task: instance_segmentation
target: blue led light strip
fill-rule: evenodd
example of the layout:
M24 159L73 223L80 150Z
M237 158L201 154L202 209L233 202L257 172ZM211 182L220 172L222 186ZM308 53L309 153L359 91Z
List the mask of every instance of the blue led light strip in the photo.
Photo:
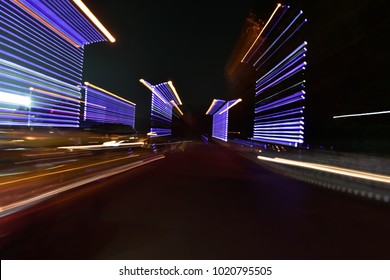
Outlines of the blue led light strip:
M252 64L256 69L258 75L255 86L255 103L253 131L253 137L250 139L267 143L275 143L292 146L296 147L304 142L304 119L305 83L306 81L302 79L302 75L306 69L307 64L306 59L307 47L307 42L300 39L302 37L301 32L302 26L308 21L302 18L303 11L299 11L298 15L294 14L295 12L287 6L283 6L284 12L277 21L253 53L251 54L251 58L258 57Z

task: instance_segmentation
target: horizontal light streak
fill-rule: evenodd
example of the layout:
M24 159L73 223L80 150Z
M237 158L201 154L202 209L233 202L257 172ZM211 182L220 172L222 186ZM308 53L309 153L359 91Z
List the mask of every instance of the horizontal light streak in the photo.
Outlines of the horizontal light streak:
M297 87L301 88L305 88L305 84L304 86L305 80L302 81L297 83L284 89L272 94L257 101L254 103L256 104L260 103L272 98L276 97L276 96L289 91L296 88Z
M73 98L59 94L55 93L40 89L32 87L29 88L30 91L34 91L40 93L44 93L42 94L49 95L55 97L56 97L67 100L79 103L81 102L81 100L74 98Z
M276 108L283 106L299 101L303 100L305 97L304 98L305 91L302 91L298 92L289 96L279 99L273 102L269 103L265 105L261 105L259 106L255 109L255 113L257 113L268 110Z
M95 150L95 149L111 147L138 147L144 145L144 142L127 142L129 143L117 142L115 141L111 143L106 142L102 144L94 145L80 145L70 146L66 146L56 147L59 149L76 150L80 149L81 150L87 150L91 149Z
M299 114L303 114L303 111L304 107L302 106L303 107L292 109L287 110L283 111L280 111L276 113L264 115L259 116L255 117L255 122L258 121L271 119L278 118L282 118L288 116Z
M83 185L108 177L130 170L157 160L165 158L165 155L157 155L159 156L149 158L135 162L127 164L118 168L113 168L99 173L99 174L68 184L67 185L39 195L13 203L0 207L0 217L3 217L7 215L15 212L19 209L25 208L35 203L58 194L77 187ZM84 168L89 166L79 167ZM61 172L60 170L56 175ZM105 163L104 161L100 163Z
M125 102L135 106L136 104L126 99L119 96L104 89L92 84L88 82L84 82L85 85L93 88L100 91L105 93Z
M25 59L14 54L6 51L0 48L0 54L6 56L10 59L29 65L31 67L37 68L45 73L49 73L55 77L60 77L65 81L69 82L73 82L77 80L75 76L70 73L63 73L68 75L64 75L59 72L54 71L44 67L40 64L34 63L33 61ZM80 77L81 79L81 74Z
M390 176L381 175L373 173L359 171L357 170L344 168L328 165L305 162L292 160L280 158L272 158L261 156L256 157L260 160L278 163L294 166L302 167L320 171L351 177L367 180L379 182L384 183L390 183Z
M299 125L289 126L284 126L266 127L255 127L254 131L261 131L268 130L273 131L286 129L293 130L303 130L304 128L305 127L301 124L297 124Z
M268 25L276 13L278 9L282 6L279 2L277 5L277 6L266 23L259 34L258 35L255 40L250 47L241 60L241 62L244 62L245 59L256 43L258 39L259 39L261 35Z
M289 138L288 136L282 137L262 137L258 136L260 137L254 137L251 139L257 140L261 140L270 142L277 141L281 141L278 143L284 143L282 144L290 145L294 144L296 146L299 142L299 144L303 143L303 139L301 139Z
M290 137L302 138L303 140L304 131L302 130L276 130L266 131L260 130L256 130L256 133L255 131L254 136L273 136L284 137L288 136L286 134Z
M155 137L170 136L172 134L172 130L169 128L163 129L165 128L159 128L153 127L152 126L151 131L150 137Z
M4 36L0 36L2 40L1 44L5 47L13 50L18 52L18 53L22 54L50 67L53 67L53 65L57 65L56 69L66 72L73 72L75 75L79 75L82 73L75 73L78 69L76 68L77 64L73 65L70 61L66 60L58 61L54 60L59 58L58 57L54 57L50 52L31 44L31 39L27 40L20 36L14 33L13 33L8 27L6 31L8 36L12 35L12 36L18 38L16 39L24 43L23 44ZM65 69L64 65L68 65ZM69 69L69 71L65 70ZM5 30L1 28L0 29ZM7 40L8 44L6 42ZM73 68L73 70L70 69Z
M303 124L304 117L298 117L294 118L284 118L277 120L267 121L263 121L262 120L261 125L255 125L255 127L261 126L265 126L279 124L293 122L299 123Z
M115 42L115 39L110 33L101 23L96 17L89 9L81 0L72 0L95 25L109 40L111 43Z
M8 93L3 91L0 91L0 102L7 103L15 104L20 105L26 106L26 107L30 105L31 99L30 101L30 97L26 96L19 95L15 94Z
M39 21L47 27L65 40L72 45L77 48L80 48L80 46L75 42L52 25L38 15L26 6L19 1L17 0L12 0L12 1L25 11L35 18L35 19Z
M21 81L28 81L29 83L40 84L47 84L51 88L57 86L63 89L71 90L75 91L79 94L79 88L75 85L71 83L68 83L62 80L57 79L53 77L30 69L9 61L0 58L0 65L0 69L4 69L3 70L4 77L9 77L13 76ZM6 67L2 67L3 64Z
M282 76L276 80L272 82L266 86L257 91L256 94L257 95L264 91L265 90L277 84L278 84L288 78L303 70L305 70L305 66L308 64L305 62L302 63Z
M351 114L343 115L339 115L333 116L334 119L339 118L357 117L364 116L376 115L385 114L389 114L390 112L390 111L378 111L376 112L361 113Z

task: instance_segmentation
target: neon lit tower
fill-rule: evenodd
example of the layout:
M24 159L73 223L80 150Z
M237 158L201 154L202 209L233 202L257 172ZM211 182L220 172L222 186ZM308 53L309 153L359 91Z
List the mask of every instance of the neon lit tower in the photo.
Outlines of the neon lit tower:
M151 104L151 126L150 131L152 137L159 136L170 136L172 133L172 115L179 117L177 114L184 115L178 106L183 104L182 103L172 82L171 81L165 82L155 85L153 85L143 79L140 79L140 82L146 86L152 93ZM172 109L175 108L175 111Z
M84 45L92 43L106 41L114 42L115 40L112 36L84 4L79 0L70 1L66 0L47 1L39 0L13 0L11 1L0 1L0 54L0 125L71 127L79 127L80 121L80 111L82 100L79 86L82 81L82 73L84 50Z
M302 40L300 34L301 28L307 21L303 16L303 11L292 11L289 6L278 4L270 17L251 46L242 58L241 62L251 64L256 71L254 123L252 140L270 143L275 143L297 147L304 142L304 120L305 80L303 76L306 69L307 42Z
M227 142L228 138L228 117L229 119L228 110L234 106L238 103L242 101L242 98L227 101L219 99L213 99L212 103L206 113L206 115L213 115L212 132L212 137L223 141Z

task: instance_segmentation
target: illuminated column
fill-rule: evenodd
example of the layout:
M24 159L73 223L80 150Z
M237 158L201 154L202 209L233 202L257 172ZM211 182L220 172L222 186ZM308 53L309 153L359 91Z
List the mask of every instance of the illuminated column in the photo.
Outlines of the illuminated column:
M255 114L252 140L260 141L268 143L277 143L296 147L304 142L304 121L305 81L303 77L306 67L307 42L302 40L301 28L307 21L303 16L303 11L292 11L289 6L278 4L257 38L241 61L252 64L258 77L255 86Z
M85 122L93 123L97 123L122 124L132 126L134 129L135 121L135 112L136 104L97 86L87 82L85 82L84 91L85 96L84 107L84 116L83 118Z
M0 125L44 126L63 127L78 127L80 119L80 108L81 98L80 89L77 85L81 85L84 49L85 44L103 41L107 41L109 33L105 33L97 24L99 23L81 1L68 1L64 0L48 1L26 0L0 1ZM29 102L25 102L28 98Z
M218 99L214 99L212 103L206 113L208 115L213 115L212 132L212 137L226 142L228 141L228 113L230 108L234 106L243 100L239 98L234 100L226 101Z
M164 136L168 136L172 134L172 115L180 117L176 114L183 115L183 114L179 107L182 103L172 82L170 81L158 84L157 85L153 85L143 79L140 79L140 82L146 86L152 93L151 104L151 127L150 131L152 137Z

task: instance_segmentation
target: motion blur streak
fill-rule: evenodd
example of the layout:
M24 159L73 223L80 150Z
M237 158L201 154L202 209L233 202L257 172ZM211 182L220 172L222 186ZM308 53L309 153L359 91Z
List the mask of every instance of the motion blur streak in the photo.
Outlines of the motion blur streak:
M90 149L103 148L109 146L123 146L138 147L144 145L144 142L138 142L124 143L113 141L108 141L110 142L105 142L105 144L91 145L86 145L68 146L62 146L57 148L60 149L67 149L71 150L76 149Z
M261 160L279 163L296 166L313 169L332 173L342 175L363 179L369 180L386 183L390 183L390 177L388 176L380 175L372 173L364 172L359 171L351 169L341 168L333 166L318 164L303 162L285 159L279 158L273 158L258 156L257 158Z
M42 177L51 175L63 173L76 170L82 169L106 163L117 161L128 158L131 156L126 156L124 157L118 158L110 160L100 162L92 164L79 167L71 168L54 172L46 173L29 177L27 177L10 181L2 182L1 181L0 186L3 185L10 184L18 182L25 181ZM138 156L136 155L132 155L131 157Z
M18 211L38 202L51 197L55 195L63 192L92 182L98 180L124 172L138 167L166 157L164 155L160 155L150 159L142 160L137 162L131 163L121 167L112 169L94 176L69 184L62 187L42 194L37 196L33 197L20 201L7 205L0 207L0 218L8 215ZM59 173L57 172L53 173L50 174ZM74 169L79 169L78 167Z

